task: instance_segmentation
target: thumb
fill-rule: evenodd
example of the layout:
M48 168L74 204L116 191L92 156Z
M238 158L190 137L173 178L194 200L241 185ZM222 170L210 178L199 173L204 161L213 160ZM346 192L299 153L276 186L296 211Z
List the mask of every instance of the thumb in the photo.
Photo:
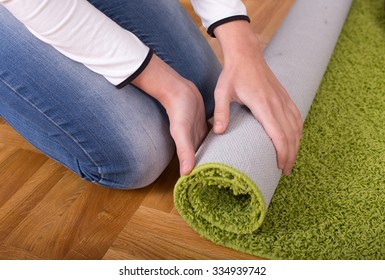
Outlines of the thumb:
M215 92L215 99L214 120L214 132L220 134L220 133L224 133L228 126L230 115L230 101L227 94Z
M189 147L187 148L181 148L177 149L177 153L180 163L180 176L184 176L187 175L191 172L195 165L195 154L193 149Z
M180 165L180 176L184 176L189 174L191 172L195 165L195 154L193 145L191 137L189 137L188 133L184 133L181 130L174 134L173 136L176 147L176 150Z

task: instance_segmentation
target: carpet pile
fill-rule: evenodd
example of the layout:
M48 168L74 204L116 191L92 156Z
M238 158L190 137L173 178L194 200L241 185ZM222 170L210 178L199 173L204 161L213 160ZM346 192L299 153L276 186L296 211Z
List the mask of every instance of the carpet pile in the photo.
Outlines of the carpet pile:
M354 0L349 11L350 1L334 1L298 0L277 36L266 51L267 61L296 103L305 119L303 137L298 157L292 175L288 177L281 177L276 167L274 148L261 127L252 133L250 126L257 127L257 123L246 109L236 105L232 108L231 123L228 134L219 137L210 133L197 154L198 165L189 176L181 177L175 186L174 199L176 208L189 225L200 234L218 244L261 257L276 259L385 259L385 14L382 0ZM290 42L282 44L280 34L291 32L291 36L307 36L303 33L304 24L295 25L298 18L304 15L302 6L310 3L314 11L308 17L319 24L309 22L306 28L318 28L308 33L317 32L320 41L308 46L309 37L300 49L301 58L285 59L285 50L292 54ZM329 45L321 45L324 40L330 40ZM281 51L273 45L284 45ZM257 133L262 140L254 139Z

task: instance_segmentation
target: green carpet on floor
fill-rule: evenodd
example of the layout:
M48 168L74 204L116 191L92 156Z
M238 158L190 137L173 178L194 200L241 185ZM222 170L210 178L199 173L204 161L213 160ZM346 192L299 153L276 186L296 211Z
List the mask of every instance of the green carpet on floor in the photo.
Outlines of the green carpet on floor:
M206 237L219 244L258 256L276 259L385 259L385 14L382 0L355 0L353 4L316 97L305 122L303 139L295 167L291 176L282 178L270 204L267 214L261 227L249 234L238 234L218 229ZM218 201L225 201L220 197L224 192L218 192ZM210 205L214 209L221 206L217 205Z

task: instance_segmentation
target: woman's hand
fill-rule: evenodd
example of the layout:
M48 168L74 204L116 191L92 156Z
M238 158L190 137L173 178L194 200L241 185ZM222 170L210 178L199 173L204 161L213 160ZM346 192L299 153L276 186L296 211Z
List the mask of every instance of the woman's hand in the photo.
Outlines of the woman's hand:
M195 85L189 81L186 82L181 89L176 89L175 95L171 97L168 103L165 107L170 121L170 131L176 145L176 149L180 164L180 175L183 176L189 174L195 166L195 152L198 148L207 134L208 131L206 122L204 106L202 97Z
M154 54L150 62L140 75L132 81L133 84L158 100L166 110L170 123L170 132L176 146L177 154L180 164L180 176L189 174L195 165L195 152L203 140L208 131L206 122L204 106L202 97L199 91L193 83L183 78L174 70Z
M300 113L286 91L279 82L266 63L263 58L258 39L253 33L248 22L244 21L234 21L219 26L213 31L220 42L224 56L224 67L217 84L215 95L214 132L219 133L223 133L228 126L230 113L230 103L234 101L247 106L251 111L254 116L263 126L266 132L272 140L276 150L278 166L285 175L289 175L294 164L299 147L302 131L303 124Z

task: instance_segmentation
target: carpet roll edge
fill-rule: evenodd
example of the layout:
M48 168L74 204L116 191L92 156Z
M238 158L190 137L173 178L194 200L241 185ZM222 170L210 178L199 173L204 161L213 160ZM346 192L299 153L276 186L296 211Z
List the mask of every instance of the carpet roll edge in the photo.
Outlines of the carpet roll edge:
M258 186L243 172L227 164L216 162L208 162L195 167L190 174L179 178L174 189L174 201L175 207L183 219L195 230L210 240L213 233L208 233L208 228L215 228L237 234L245 234L253 232L261 226L266 215L267 207L263 196ZM211 187L217 191L220 190L228 192L228 196L232 196L238 200L239 196L244 196L245 206L241 211L238 211L241 216L237 215L239 222L234 221L228 222L225 217L227 213L220 212L227 205L219 205L224 201L211 202L216 203L215 208L205 214L205 207L197 207L194 204L196 198L200 203L203 198L199 196L200 192L194 194L193 188L197 188L204 187L207 192ZM239 205L231 204L229 210L239 210ZM197 220L206 221L205 226Z

